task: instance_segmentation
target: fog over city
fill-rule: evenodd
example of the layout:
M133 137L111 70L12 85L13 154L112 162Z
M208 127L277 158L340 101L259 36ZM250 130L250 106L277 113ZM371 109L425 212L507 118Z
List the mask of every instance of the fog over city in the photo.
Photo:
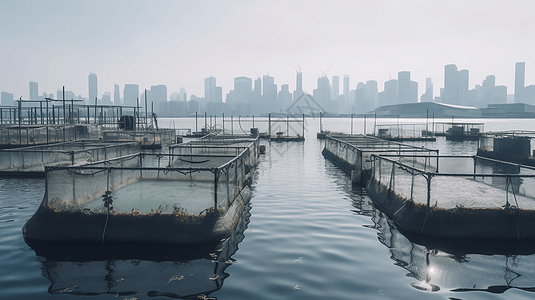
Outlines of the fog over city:
M139 94L156 86L166 86L167 100L202 100L207 97L206 79L213 77L222 102L235 101L235 77L250 77L253 90L257 78L264 79L263 96L266 76L275 89L272 93L296 94L296 73L302 72L302 90L312 95L319 86L318 78L327 77L332 90L334 81L338 81L338 93L333 100L344 93L344 77L349 77L349 90L356 90L359 83L376 81L378 93L383 91L385 82L398 78L398 72L410 71L410 81L417 82L417 102L426 91L426 81L430 78L433 85L431 101L441 96L440 88L444 88L445 66L454 64L459 71L468 70L468 89L473 89L493 75L494 85L507 87L506 94L513 95L515 88L515 63L525 62L525 86L535 85L535 0L448 0L438 1L416 0L352 1L146 1L14 1L0 0L0 91L11 94L14 100L30 98L29 82L38 82L38 97L43 94L55 96L63 86L78 98L91 99L88 82L90 73L97 74L97 98L113 102L116 92L123 101L127 84L138 85ZM352 99L350 104L337 106L339 112L358 105ZM381 103L377 99L367 110L373 109ZM478 103L457 103L476 107ZM256 112L244 110L235 113ZM267 109L278 110L280 106Z

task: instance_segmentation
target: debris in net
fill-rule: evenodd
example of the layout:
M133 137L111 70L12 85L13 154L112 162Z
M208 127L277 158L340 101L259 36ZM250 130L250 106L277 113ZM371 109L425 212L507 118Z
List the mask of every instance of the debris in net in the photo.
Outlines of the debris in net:
M168 284L173 281L179 281L184 279L184 276L182 275L178 276L180 275L176 275L172 277L171 277L167 283L165 284Z
M208 279L213 280L214 280L214 281L218 279L219 276L216 274L214 274L214 276Z

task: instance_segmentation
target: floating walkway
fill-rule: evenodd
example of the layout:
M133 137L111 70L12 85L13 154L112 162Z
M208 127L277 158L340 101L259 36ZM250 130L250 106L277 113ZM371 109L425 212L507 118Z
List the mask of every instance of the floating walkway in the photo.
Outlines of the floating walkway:
M399 228L404 231L430 237L458 239L510 239L531 240L535 238L535 168L476 156L443 156L402 153L372 153L360 164L358 158L359 148L368 146L369 141L364 139L354 144L344 143L333 137L328 137L324 152L328 158L340 165L346 165L344 169L354 171L357 165L365 172L369 171L364 181L368 194L375 204L394 221ZM339 149L334 153L336 144Z
M184 143L172 148L172 152L181 154L151 154L141 153L81 166L49 167L45 168L46 178L46 192L40 208L24 227L23 232L26 239L47 242L122 242L184 244L197 244L216 241L229 235L235 227L244 206L249 202L251 195L248 185L250 178L247 165L255 166L259 139L246 140L229 142L225 151L220 140L214 141L212 152L204 154L193 144ZM244 150L239 151L232 144L237 144ZM211 143L206 139L205 147Z

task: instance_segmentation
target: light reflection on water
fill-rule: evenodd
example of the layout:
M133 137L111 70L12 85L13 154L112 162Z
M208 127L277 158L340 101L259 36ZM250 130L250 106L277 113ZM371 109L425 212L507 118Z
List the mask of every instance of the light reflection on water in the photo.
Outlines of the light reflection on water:
M161 299L177 295L191 299L201 295L223 299L491 299L532 299L535 274L535 256L527 250L499 249L494 252L470 246L458 247L409 238L398 231L390 219L375 208L364 189L352 188L347 175L321 156L322 145L315 135L319 126L318 120L308 120L305 143L268 143L268 153L263 156L256 172L248 226L235 241L235 247L222 245L196 252L198 256L176 252L170 259L138 256L118 257L111 259L91 258L83 261L37 254L22 241L21 227L37 208L43 196L44 180L0 179L0 287L3 299L55 299L62 290L62 298L79 299L75 291L98 294L95 299L116 299L112 292L136 291L136 294L119 296L143 299L161 292ZM428 148L441 148L441 154L473 154L474 142L452 143L440 140ZM349 132L349 119L326 119L323 126L328 130ZM196 291L181 291L177 288L186 282L191 273L207 285ZM493 126L500 126L504 129L519 129L535 122L496 122L486 122L485 130L494 130ZM194 119L176 119L180 127L194 128ZM218 257L226 261L213 262L210 254L226 248L227 252ZM362 120L354 121L354 132L363 132ZM162 127L169 126L172 119L159 121ZM368 119L368 133L374 124ZM253 125L243 123L244 129ZM256 123L262 129L265 123Z

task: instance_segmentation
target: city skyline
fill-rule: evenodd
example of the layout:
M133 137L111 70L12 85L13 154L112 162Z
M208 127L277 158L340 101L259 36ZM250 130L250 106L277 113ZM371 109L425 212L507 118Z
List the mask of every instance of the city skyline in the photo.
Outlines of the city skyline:
M243 76L254 79L266 75L274 78L277 87L288 84L290 92L296 89L295 73L298 67L303 73L303 91L312 94L320 77L326 73L328 77L348 75L351 81L349 89L355 89L359 82L376 81L382 90L382 83L397 77L399 71L411 71L411 81L418 82L418 97L425 92L426 78L431 78L435 86L433 96L438 96L444 81L444 65L455 64L461 69L470 70L469 89L473 88L489 75L495 75L495 84L508 86L508 94L513 94L516 62L525 62L526 70L524 81L528 85L535 83L535 19L535 1L402 1L337 1L328 3L307 1L289 3L276 1L189 2L161 1L156 6L149 2L114 1L110 3L102 1L30 1L2 2L0 12L4 48L0 48L0 90L12 93L15 99L29 97L28 81L38 82L40 91L52 93L62 86L83 96L88 94L87 77L91 72L98 75L99 98L105 92L114 93L114 85L136 84L142 89L157 85L166 85L170 93L185 88L189 96L204 97L203 79L214 76L224 96L233 88L234 78Z

